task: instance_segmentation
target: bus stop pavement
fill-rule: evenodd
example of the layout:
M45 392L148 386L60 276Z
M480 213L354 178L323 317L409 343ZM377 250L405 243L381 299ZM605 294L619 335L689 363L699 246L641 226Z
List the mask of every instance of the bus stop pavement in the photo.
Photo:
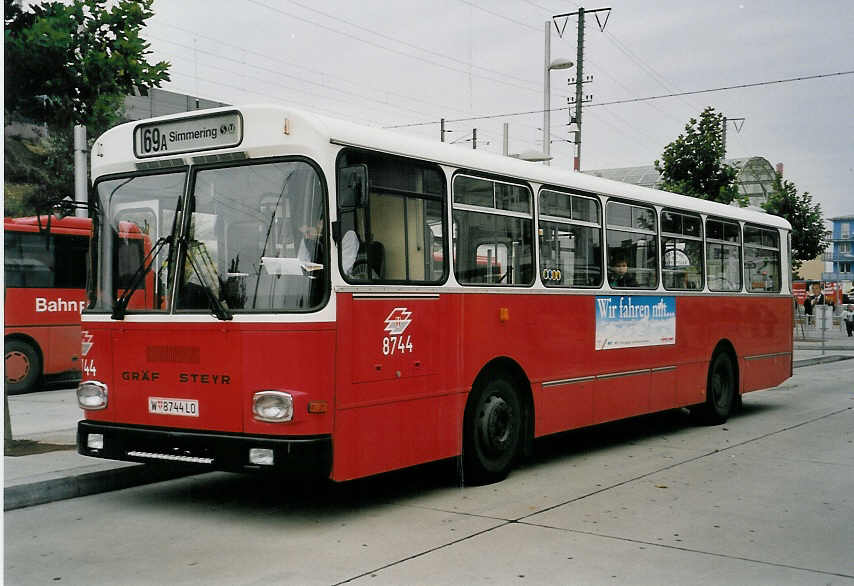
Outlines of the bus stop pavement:
M12 441L4 440L3 476L4 480L4 510L11 510L81 496L125 488L178 477L197 472L184 467L162 464L152 465L104 460L82 456L76 452L76 424L82 417L82 411L78 408L75 388L58 389L7 397Z
M197 469L159 464L153 465L103 460L79 455L76 451L76 424L82 417L82 412L77 405L75 389L66 388L8 397L9 412L13 441L4 445L3 475L4 479L4 511L161 481L197 473ZM796 339L794 346L794 367L798 368L854 358L854 338L825 340L823 349L820 341Z

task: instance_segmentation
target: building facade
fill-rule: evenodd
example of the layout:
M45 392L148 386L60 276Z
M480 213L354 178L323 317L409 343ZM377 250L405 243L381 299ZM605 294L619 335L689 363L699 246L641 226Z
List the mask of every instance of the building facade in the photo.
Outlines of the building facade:
M854 281L854 215L829 218L832 223L832 233L830 243L830 248L825 254L825 261L832 263L832 271L822 273L822 280L842 282L846 293L851 287L852 281Z
M125 98L124 104L123 121L132 121L165 115L226 106L230 104L168 91L157 88L151 88L142 93L137 91Z

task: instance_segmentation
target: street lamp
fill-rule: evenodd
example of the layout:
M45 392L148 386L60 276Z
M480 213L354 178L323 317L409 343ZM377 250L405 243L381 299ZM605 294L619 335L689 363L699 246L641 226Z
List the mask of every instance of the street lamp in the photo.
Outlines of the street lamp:
M529 162L547 162L551 160L551 156L542 152L534 150L529 150L518 153L509 154L510 157Z
M551 21L545 21L545 49L544 72L544 123L543 130L544 136L543 151L547 166L551 158L550 155L550 74L551 70L556 70L567 69L573 67L574 63L566 59L558 58L551 61L550 49Z

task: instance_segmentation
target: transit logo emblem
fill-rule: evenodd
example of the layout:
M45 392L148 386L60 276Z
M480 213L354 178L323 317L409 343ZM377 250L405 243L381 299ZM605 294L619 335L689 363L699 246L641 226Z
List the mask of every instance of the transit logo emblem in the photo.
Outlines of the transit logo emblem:
M93 339L93 335L86 330L82 330L81 333L82 334L81 351L82 356L86 356L94 344Z
M385 320L386 326L384 330L392 336L399 336L405 331L412 321L411 317L412 313L408 311L405 307L400 307L392 310L391 312Z

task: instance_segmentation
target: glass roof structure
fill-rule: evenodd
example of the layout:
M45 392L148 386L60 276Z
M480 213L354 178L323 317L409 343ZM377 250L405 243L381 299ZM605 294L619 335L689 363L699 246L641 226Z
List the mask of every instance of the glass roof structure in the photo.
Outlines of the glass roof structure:
M768 196L773 189L776 172L772 164L765 157L726 158L725 162L739 170L736 181L740 193L749 197L751 206L758 207L767 200ZM660 175L653 166L639 166L609 169L587 170L584 173L613 180L652 188L656 188L660 181Z

